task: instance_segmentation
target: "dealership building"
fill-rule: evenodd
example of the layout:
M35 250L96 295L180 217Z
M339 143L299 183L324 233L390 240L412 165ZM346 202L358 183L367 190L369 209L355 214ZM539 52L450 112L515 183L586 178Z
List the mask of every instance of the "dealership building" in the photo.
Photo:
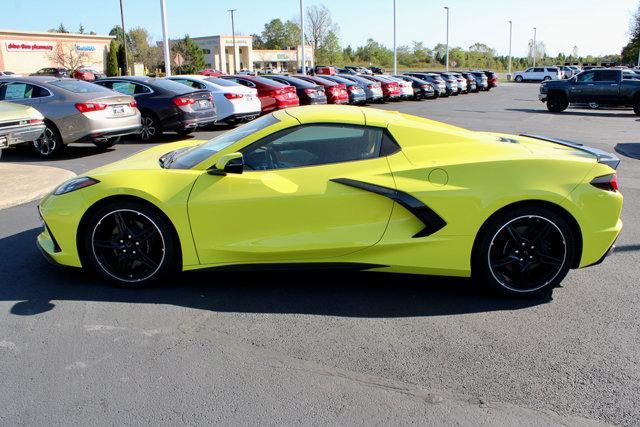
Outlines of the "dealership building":
M301 50L300 46L282 50L253 50L253 37L235 35L235 51L233 36L223 35L216 36L197 37L192 39L203 51L207 68L214 68L229 74L233 74L243 69L253 70L260 69L271 69L279 71L292 71L301 66ZM313 66L313 48L305 45L305 62L307 67ZM235 56L238 61L233 61Z
M75 52L86 57L83 66L94 68L101 71L105 69L106 58L110 42L116 37L110 36L66 33L38 32L0 29L0 71L10 71L20 74L29 74L46 67L60 67L55 58L55 52L60 49L66 52Z

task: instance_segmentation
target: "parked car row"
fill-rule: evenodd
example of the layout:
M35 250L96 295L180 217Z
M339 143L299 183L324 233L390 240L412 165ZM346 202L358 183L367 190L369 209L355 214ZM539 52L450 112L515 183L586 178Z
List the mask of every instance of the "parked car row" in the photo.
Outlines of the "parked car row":
M225 75L213 76L215 70L205 74L172 76L164 78L123 76L119 77L104 77L90 81L58 76L60 69L52 69L52 75L41 73L35 76L0 76L0 100L31 107L39 112L42 117L28 120L39 120L43 131L34 139L24 140L35 133L7 137L7 132L0 131L0 148L29 141L39 156L51 157L60 153L67 144L78 142L90 142L103 149L113 146L122 136L134 134L142 141L156 140L165 132L174 132L186 136L201 127L216 123L236 124L276 110L301 105L328 104L363 104L393 101L431 99L491 89L498 83L494 73L486 71L454 72L415 72L396 75L359 73L353 74L334 73L310 75ZM11 122L0 109L0 123Z

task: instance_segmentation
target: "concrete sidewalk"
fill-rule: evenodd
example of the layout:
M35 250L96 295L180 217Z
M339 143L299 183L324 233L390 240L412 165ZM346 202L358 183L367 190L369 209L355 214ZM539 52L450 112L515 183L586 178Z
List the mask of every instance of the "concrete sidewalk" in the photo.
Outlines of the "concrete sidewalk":
M76 175L73 172L63 169L46 166L21 164L17 163L7 163L0 161L0 209L7 208L41 198L61 183Z

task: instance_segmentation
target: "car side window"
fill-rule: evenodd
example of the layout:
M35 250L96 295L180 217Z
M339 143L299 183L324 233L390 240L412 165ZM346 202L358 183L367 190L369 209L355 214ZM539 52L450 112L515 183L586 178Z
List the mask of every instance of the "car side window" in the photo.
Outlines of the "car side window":
M254 88L257 86L252 82L247 80L241 79L236 79L234 80L237 84L238 83L247 87Z
M595 72L595 74L594 81L601 82L616 82L617 80L617 71L613 70L600 70Z
M390 143L395 144L392 140L383 142L384 129L364 126L337 124L309 124L286 129L264 138L254 143L242 150L246 170L268 170L303 167L371 159L397 151L400 148L395 145L395 150L389 148Z
M5 100L7 101L16 100L37 98L50 95L48 91L42 88L26 83L16 82L4 85L0 90L0 100Z
M150 93L151 91L148 87L140 84L136 84L134 83L135 88L134 90L134 94L141 94Z
M578 76L577 81L580 82L594 82L595 72L584 72L579 75Z
M542 68L535 68L534 67L533 72L539 73L544 72L544 69Z
M117 82L112 82L111 87L114 91L128 95L134 95L135 91L135 86L134 84L130 82L126 82L116 81Z

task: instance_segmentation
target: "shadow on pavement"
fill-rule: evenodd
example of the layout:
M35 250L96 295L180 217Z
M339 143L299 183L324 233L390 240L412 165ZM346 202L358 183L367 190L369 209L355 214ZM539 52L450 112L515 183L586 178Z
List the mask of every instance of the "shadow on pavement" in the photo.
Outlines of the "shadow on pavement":
M640 159L640 143L619 143L614 147L615 151L625 156L636 159Z
M117 146L107 149L100 149L92 144L80 144L76 145L69 145L58 155L54 158L41 158L32 150L28 147L13 147L9 149L3 150L2 156L2 160L9 162L32 163L36 163L57 161L61 161L86 157L101 155L115 150Z
M185 307L222 312L271 313L295 313L355 317L388 317L433 316L504 310L515 310L550 302L550 295L535 299L519 300L497 298L484 294L467 280L370 272L314 271L283 272L279 271L226 272L214 271L182 274L177 278L147 289L124 289L116 288L79 270L58 268L47 264L35 246L35 240L40 228L34 228L0 240L0 301L17 301L10 310L12 314L26 316L35 315L54 309L56 300L159 304L171 304Z
M610 112L602 112L597 110L583 111L570 110L566 110L560 113L552 113L545 109L514 108L506 108L505 111L521 112L528 113L546 114L551 115L571 115L576 116L597 117L620 118L626 118L635 117L633 111L629 112L627 111L618 113Z

